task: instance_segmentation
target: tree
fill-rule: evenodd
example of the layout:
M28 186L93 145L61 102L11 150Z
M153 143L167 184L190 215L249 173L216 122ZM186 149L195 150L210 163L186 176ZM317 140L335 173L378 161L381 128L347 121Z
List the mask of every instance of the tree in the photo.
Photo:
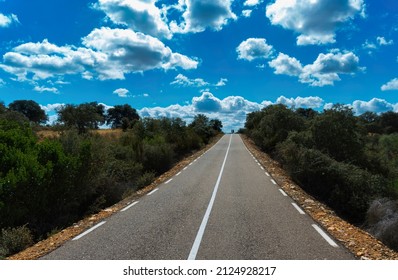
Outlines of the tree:
M39 104L32 100L17 100L9 104L9 110L15 111L20 113L27 117L31 122L38 124L46 122L48 119L47 115L46 115L44 110L42 109L41 108Z
M109 125L111 124L112 128L121 128L126 129L129 127L131 127L134 122L135 121L140 119L140 118L136 110L129 105L127 104L123 104L125 105L117 105L112 108L108 109L108 110L106 118L106 124Z
M217 132L221 132L222 130L222 126L223 128L222 122L218 119L213 119L211 120L210 121L210 125L213 130Z
M79 132L79 134L84 133L89 129L98 129L99 125L104 123L105 119L104 114L104 106L95 102L85 103L75 106L77 105L66 104L68 105L63 106L57 110L58 114L58 121L63 123L66 127L71 128L76 128Z
M380 120L380 124L385 134L398 133L398 113L397 113L390 111L382 114L381 113Z
M322 152L327 154L338 161L346 161L350 162L353 161L357 163L361 161L362 149L364 145L361 133L362 131L358 125L357 120L353 113L352 109L346 106L336 104L329 110L325 110L324 113L316 117L313 122L311 130L316 148Z

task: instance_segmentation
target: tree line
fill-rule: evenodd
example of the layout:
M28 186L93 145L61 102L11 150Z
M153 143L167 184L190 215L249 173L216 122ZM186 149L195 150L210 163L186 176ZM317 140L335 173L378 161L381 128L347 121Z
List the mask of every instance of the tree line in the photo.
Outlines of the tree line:
M65 105L58 109L59 118L56 127L59 132L59 136L43 139L39 139L36 133L48 118L38 104L33 101L22 100L11 103L8 107L0 102L0 258L15 253L36 241L40 240L70 225L85 216L117 202L153 181L155 177L167 170L181 158L201 148L222 131L222 122L216 119L211 120L204 115L195 115L190 125L179 118L140 118L135 109L128 105L117 105L105 112L103 105L94 102L77 105ZM105 123L115 128L120 128L125 131L119 136L114 135L102 136L92 130Z
M306 191L335 210L338 214L349 221L366 229L394 249L398 250L398 173L398 113L390 112L379 114L368 112L358 116L354 115L352 108L337 104L330 109L319 112L309 109L290 109L283 105L273 105L247 115L244 132L263 150L279 161L295 181Z

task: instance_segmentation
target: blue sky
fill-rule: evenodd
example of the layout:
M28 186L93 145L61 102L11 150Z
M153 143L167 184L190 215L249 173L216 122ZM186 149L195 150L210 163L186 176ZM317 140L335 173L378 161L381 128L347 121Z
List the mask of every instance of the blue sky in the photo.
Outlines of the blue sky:
M340 103L352 106L357 115L366 111L383 112L389 110L398 111L398 3L394 0L373 1L367 0L133 0L60 0L54 1L0 0L0 100L8 104L14 100L31 99L39 103L55 120L54 109L63 104L75 104L94 101L110 106L127 103L138 110L142 117L181 117L189 122L195 114L201 113L223 120L225 130L242 127L247 113L271 104L282 103L290 107L308 107L320 110L329 107L331 103Z

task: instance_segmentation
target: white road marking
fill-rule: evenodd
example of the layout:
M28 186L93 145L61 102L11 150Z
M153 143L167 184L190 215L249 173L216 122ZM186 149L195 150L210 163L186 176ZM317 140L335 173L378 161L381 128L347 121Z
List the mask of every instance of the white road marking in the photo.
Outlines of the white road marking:
M190 166L194 163L192 162L188 165Z
M181 174L181 170L180 172L179 172L174 176L179 176Z
M186 166L183 170L185 171L188 167Z
M167 181L164 183L166 184L170 183L173 179L172 178Z
M322 230L318 225L314 224L312 225L317 232L328 242L331 246L336 248L339 247L338 244L337 244Z
M305 213L296 203L292 203L292 204L294 207L300 214L305 215Z
M260 166L261 169L264 170L264 167Z
M275 186L277 184L275 180L273 179L271 179L271 181Z
M289 196L281 189L278 190L282 193L283 196Z
M269 177L271 175L267 172L264 173Z
M151 191L151 192L146 195L149 196L156 192L157 190L158 192L158 188L155 189Z
M260 166L262 165L258 162L256 163Z
M74 241L79 239L86 235L87 234L93 231L99 227L106 223L106 221L103 221L86 231L72 239L73 241L74 239Z
M231 134L230 138L229 143L223 163L216 183L211 198L204 216L198 231L194 242L187 260L195 260L198 251L202 240L207 223L213 206L218 189L221 179L225 165L229 152L231 144L232 136Z
M123 212L127 210L132 207L138 203L138 201L135 202L129 205L121 210L119 211L122 212Z

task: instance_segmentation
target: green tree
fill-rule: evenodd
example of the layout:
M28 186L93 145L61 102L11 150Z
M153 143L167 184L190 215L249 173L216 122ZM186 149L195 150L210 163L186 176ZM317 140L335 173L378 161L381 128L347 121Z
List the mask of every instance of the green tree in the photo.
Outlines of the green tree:
M104 113L104 106L95 102L85 103L75 106L77 105L66 104L68 105L63 106L57 110L58 114L58 122L63 123L66 127L71 128L77 129L80 134L87 132L87 129L98 129L99 125L104 124L105 120Z
M380 125L382 128L384 133L389 134L394 133L398 133L398 113L392 112L393 111L389 111L382 114L381 113L380 120Z
M41 108L39 104L32 100L17 100L9 104L8 108L10 110L18 112L22 114L26 117L32 122L38 124L46 122L48 119L47 115L46 115L44 110L42 109Z
M212 129L216 132L222 132L222 126L223 128L222 122L218 119L212 119L211 121L210 119L210 124L209 124Z
M327 154L338 161L354 162L358 163L361 161L363 152L362 148L364 145L362 131L359 126L351 108L336 104L332 109L326 110L320 115L315 118L312 125L311 130L316 148L322 152Z
M113 129L114 128L120 128L127 129L127 128L132 126L135 120L136 121L140 119L140 118L136 110L129 105L127 104L123 104L125 105L117 105L112 108L108 109L106 120L107 125L111 125Z

